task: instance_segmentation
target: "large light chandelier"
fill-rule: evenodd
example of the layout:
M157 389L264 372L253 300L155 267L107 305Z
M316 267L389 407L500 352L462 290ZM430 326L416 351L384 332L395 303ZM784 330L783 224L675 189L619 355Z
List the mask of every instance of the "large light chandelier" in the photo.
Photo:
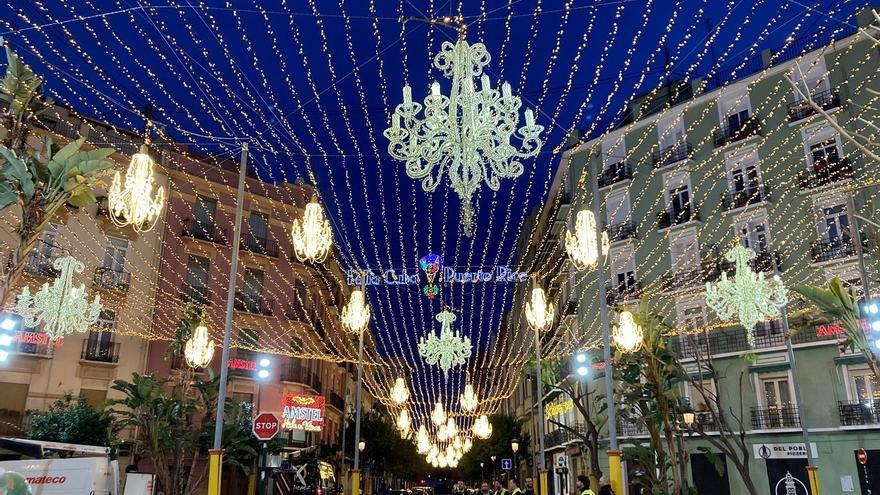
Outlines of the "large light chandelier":
M343 324L348 331L354 334L358 334L365 329L369 322L371 316L370 307L366 303L364 292L360 289L354 289L351 293L349 301L343 309L340 317Z
M488 419L487 415L480 415L475 421L472 426L472 431L474 435L478 438L483 439L488 439L491 435L493 430L491 424Z
M630 353L637 351L641 347L643 340L643 332L642 327L635 322L633 315L630 311L624 310L619 315L619 323L613 327L611 337L616 347L623 352Z
M401 433L404 436L408 435L411 427L411 421L409 413L407 409L402 409L397 419L397 425L398 429Z
M459 400L460 405L463 411L467 412L471 412L475 411L478 405L479 401L476 393L472 384L468 383L465 386L464 392L460 395Z
M565 247L571 261L577 270L583 270L595 267L599 259L599 249L597 249L597 239L596 235L597 223L593 212L583 208L576 216L574 231L566 230ZM601 241L601 252L603 256L607 255L610 245L607 232L603 231Z
M437 401L433 410L431 416L432 421L436 426L445 425L447 417L443 406L442 401Z
M155 162L148 152L149 139L147 139L138 152L133 155L125 175L124 183L118 170L108 192L109 215L113 223L121 227L130 226L137 232L149 231L156 224L165 202L165 192L163 187L159 186L154 195L155 180L153 169Z
M548 302L544 290L536 284L532 289L530 301L525 304L525 316L530 326L537 331L542 331L548 329L552 324L555 314L555 308L554 304Z
M398 405L402 404L408 400L409 396L409 392L404 379L402 377L398 377L395 381L395 383L390 392L390 396L392 400Z
M451 312L444 310L436 315L435 319L441 323L441 330L439 336L432 332L427 338L422 337L417 347L420 354L428 364L433 365L438 364L443 371L444 377L448 378L448 372L451 367L464 364L471 353L472 348L470 339L451 329L451 323L457 319L456 315Z
M788 291L777 274L769 280L765 280L763 272L755 274L748 262L756 256L753 251L741 245L737 245L726 254L726 259L735 264L735 280L728 279L726 273L722 272L720 281L713 283L706 283L706 304L715 311L721 320L731 320L735 315L746 330L748 342L753 348L755 341L753 329L758 322L770 317L779 315L779 310L788 303L787 295Z
M73 333L84 333L98 321L102 308L99 294L89 304L84 283L77 288L72 286L74 273L83 273L84 265L71 256L64 256L53 260L53 267L60 273L51 286L47 283L34 295L30 295L30 288L26 285L17 299L16 312L22 316L24 327L35 327L42 324L42 331L52 339L60 338Z
M210 364L214 353L214 342L209 339L208 330L206 326L202 323L196 327L191 337L186 341L184 349L184 356L187 363L191 368L195 369L204 368Z
M303 262L321 263L326 259L333 242L331 226L329 220L325 218L323 209L314 196L306 206L302 220L294 219L291 231L292 242L296 258Z
M510 84L504 83L500 88L493 88L490 79L483 71L492 59L483 43L469 45L466 40L463 20L459 16L459 38L456 43L444 42L434 59L434 65L451 83L449 97L441 94L440 84L434 81L423 105L412 101L412 88L408 85L403 86L403 103L398 105L391 117L391 127L383 132L389 141L388 152L394 158L406 162L406 172L409 177L421 181L423 189L428 192L434 191L447 173L451 185L462 201L462 225L465 235L473 236L474 222L473 197L483 181L493 192L500 189L500 179L518 177L524 170L521 159L537 156L543 144L539 137L544 127L536 124L533 111L527 108L524 113L525 125L518 129L521 98L512 94ZM511 139L521 142L521 152ZM423 107L425 115L421 119L417 116Z

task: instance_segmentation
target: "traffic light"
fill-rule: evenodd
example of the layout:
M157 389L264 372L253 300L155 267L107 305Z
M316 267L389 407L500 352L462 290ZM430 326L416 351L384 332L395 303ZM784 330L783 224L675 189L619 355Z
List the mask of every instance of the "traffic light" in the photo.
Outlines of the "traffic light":
M588 357L585 351L580 351L575 353L572 360L572 369L575 374L580 378L584 378L589 375L590 370L590 366L588 362Z
M14 331L17 325L17 321L9 315L5 315L0 322L0 362L5 362L9 356L11 346L13 342Z
M880 301L874 300L866 301L863 305L863 317L866 322L869 335L869 340L873 340L875 346L880 350Z

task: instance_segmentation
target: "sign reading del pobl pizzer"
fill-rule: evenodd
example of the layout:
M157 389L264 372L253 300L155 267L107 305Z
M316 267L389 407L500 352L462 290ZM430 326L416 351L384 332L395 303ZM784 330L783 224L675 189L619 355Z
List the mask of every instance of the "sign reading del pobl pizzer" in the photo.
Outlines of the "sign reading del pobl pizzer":
M325 403L325 398L321 396L314 396L295 394L286 394L283 403L282 422L281 429L290 430L321 431L324 425Z

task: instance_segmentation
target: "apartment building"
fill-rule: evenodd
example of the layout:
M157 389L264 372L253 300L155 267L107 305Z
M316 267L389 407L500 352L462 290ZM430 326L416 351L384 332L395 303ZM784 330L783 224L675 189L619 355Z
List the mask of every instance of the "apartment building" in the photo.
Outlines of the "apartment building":
M822 284L837 276L872 301L878 294L877 246L861 217L874 216L879 168L843 131L875 135L864 122L877 122L876 99L865 87L876 87L880 60L876 46L857 32L803 54L793 45L763 52L757 72L714 89L703 80L672 82L634 100L629 117L620 127L598 138L570 147L561 160L554 189L539 218L551 235L541 245L524 252L548 271L570 271L560 240L575 211L590 206L594 184L601 203L601 221L611 241L605 280L597 280L595 272L572 276L575 291L557 289L553 296L563 308L574 294L580 341L592 346L602 342L597 283L604 285L610 307L637 303L645 298L681 336L670 336L670 347L691 368L697 348L714 356L722 401L745 416L753 482L768 493L785 493L786 484L795 484L796 493L807 493L802 432L807 427L816 451L823 493L870 493L867 487L880 486L880 382L871 375L861 357L839 346L841 336L835 322L824 321L797 298L788 308L796 357L794 369L785 352L785 337L778 319L758 323L752 348L742 327L719 321L705 303L704 284L733 271L722 255L737 242L757 252L752 267L769 275L778 274L789 288L797 284ZM745 494L731 463L720 476L700 449L712 446L685 431L682 438L690 455L689 481L700 493ZM550 465L564 457L573 475L586 472L581 448L572 436L547 424L546 451ZM574 425L582 421L561 397L544 397L557 404L554 420ZM644 430L621 422L617 427L623 448L646 439ZM712 432L705 405L694 399L695 427ZM585 386L604 397L603 370L597 369ZM806 415L799 417L792 380L797 372ZM573 493L573 476L555 481L556 493ZM858 16L862 28L875 19L867 9ZM803 101L806 93L822 108L827 118ZM682 386L681 395L692 399L693 391ZM858 460L860 448L866 452L866 465ZM742 358L746 352L755 353L754 362ZM684 337L697 332L696 340Z

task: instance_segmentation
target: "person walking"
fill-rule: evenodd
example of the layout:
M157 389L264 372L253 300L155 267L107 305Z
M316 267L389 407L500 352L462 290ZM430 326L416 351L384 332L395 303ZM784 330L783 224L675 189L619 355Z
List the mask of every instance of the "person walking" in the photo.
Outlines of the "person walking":
M522 490L523 495L535 495L534 487L533 482L533 478L531 477L527 477L524 482L523 492Z
M480 495L492 495L492 493L488 482L484 481L483 481L480 486Z
M577 478L577 487L580 495L595 495L595 494L590 487L590 482L588 477L584 475L579 475Z
M611 487L609 478L604 475L600 477L599 484L599 488L598 495L615 495Z
M519 487L515 479L511 478L508 483L508 484L510 495L522 495L522 491Z
M496 480L493 481L493 485L494 489L493 495L508 495L508 492L506 488L504 488L500 481L496 479Z

